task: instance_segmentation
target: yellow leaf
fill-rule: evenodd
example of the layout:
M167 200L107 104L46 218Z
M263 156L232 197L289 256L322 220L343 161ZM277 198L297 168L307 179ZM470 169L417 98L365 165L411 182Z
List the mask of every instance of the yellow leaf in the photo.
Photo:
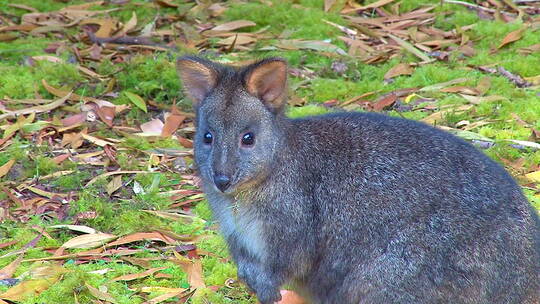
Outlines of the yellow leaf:
M93 248L101 246L110 241L117 238L117 236L111 234L99 233L94 234L90 234L82 235L72 238L62 245L62 247L67 248Z
M532 181L537 182L535 183L540 183L540 171L536 171L531 173L526 174L526 177Z
M15 162L15 159L12 159L5 163L4 165L0 166L0 178L6 175L9 171Z

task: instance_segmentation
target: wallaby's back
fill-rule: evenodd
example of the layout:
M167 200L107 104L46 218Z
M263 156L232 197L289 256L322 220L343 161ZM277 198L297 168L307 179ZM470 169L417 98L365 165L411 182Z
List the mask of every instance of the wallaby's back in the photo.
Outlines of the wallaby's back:
M353 303L361 299L367 303L434 303L438 302L471 303L538 303L540 296L540 262L538 236L540 230L537 219L517 185L504 169L467 143L450 134L416 122L374 114L347 113L326 115L290 121L289 146L293 150L286 153L302 159L294 163L308 166L304 169L290 168L290 161L283 162L283 169L299 173L298 180L310 183L315 210L324 215L316 225L319 231L317 264L303 282L319 303ZM351 296L351 302L342 302L343 295Z

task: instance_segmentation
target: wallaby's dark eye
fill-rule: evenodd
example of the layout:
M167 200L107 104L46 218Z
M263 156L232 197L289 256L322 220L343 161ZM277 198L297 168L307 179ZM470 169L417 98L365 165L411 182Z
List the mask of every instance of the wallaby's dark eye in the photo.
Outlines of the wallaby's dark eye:
M253 134L254 133L249 132L245 134L244 134L242 138L242 145L249 146L253 145L254 143L255 138Z
M213 140L213 137L211 133L210 132L206 132L203 137L203 142L206 144L211 144Z

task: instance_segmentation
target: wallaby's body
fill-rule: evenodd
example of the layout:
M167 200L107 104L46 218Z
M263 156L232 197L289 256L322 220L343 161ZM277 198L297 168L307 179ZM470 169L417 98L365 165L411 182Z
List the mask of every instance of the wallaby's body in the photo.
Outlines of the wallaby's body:
M188 94L195 101L197 134L195 140L195 155L205 192L238 267L238 273L264 304L280 300L279 287L290 282L312 303L334 304L365 303L540 303L540 226L538 218L517 185L504 169L467 143L447 133L417 122L366 113L333 114L301 119L288 119L282 114L286 88L286 64L278 59L266 60L242 69L233 69L192 57L185 57L178 60L178 67Z

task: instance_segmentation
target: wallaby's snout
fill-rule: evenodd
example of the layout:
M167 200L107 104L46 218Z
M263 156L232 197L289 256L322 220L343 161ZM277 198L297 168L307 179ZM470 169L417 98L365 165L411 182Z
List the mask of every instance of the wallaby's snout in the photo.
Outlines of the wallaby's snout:
M223 174L215 174L214 179L214 183L218 189L222 192L224 192L229 188L230 184L231 181L229 177Z

